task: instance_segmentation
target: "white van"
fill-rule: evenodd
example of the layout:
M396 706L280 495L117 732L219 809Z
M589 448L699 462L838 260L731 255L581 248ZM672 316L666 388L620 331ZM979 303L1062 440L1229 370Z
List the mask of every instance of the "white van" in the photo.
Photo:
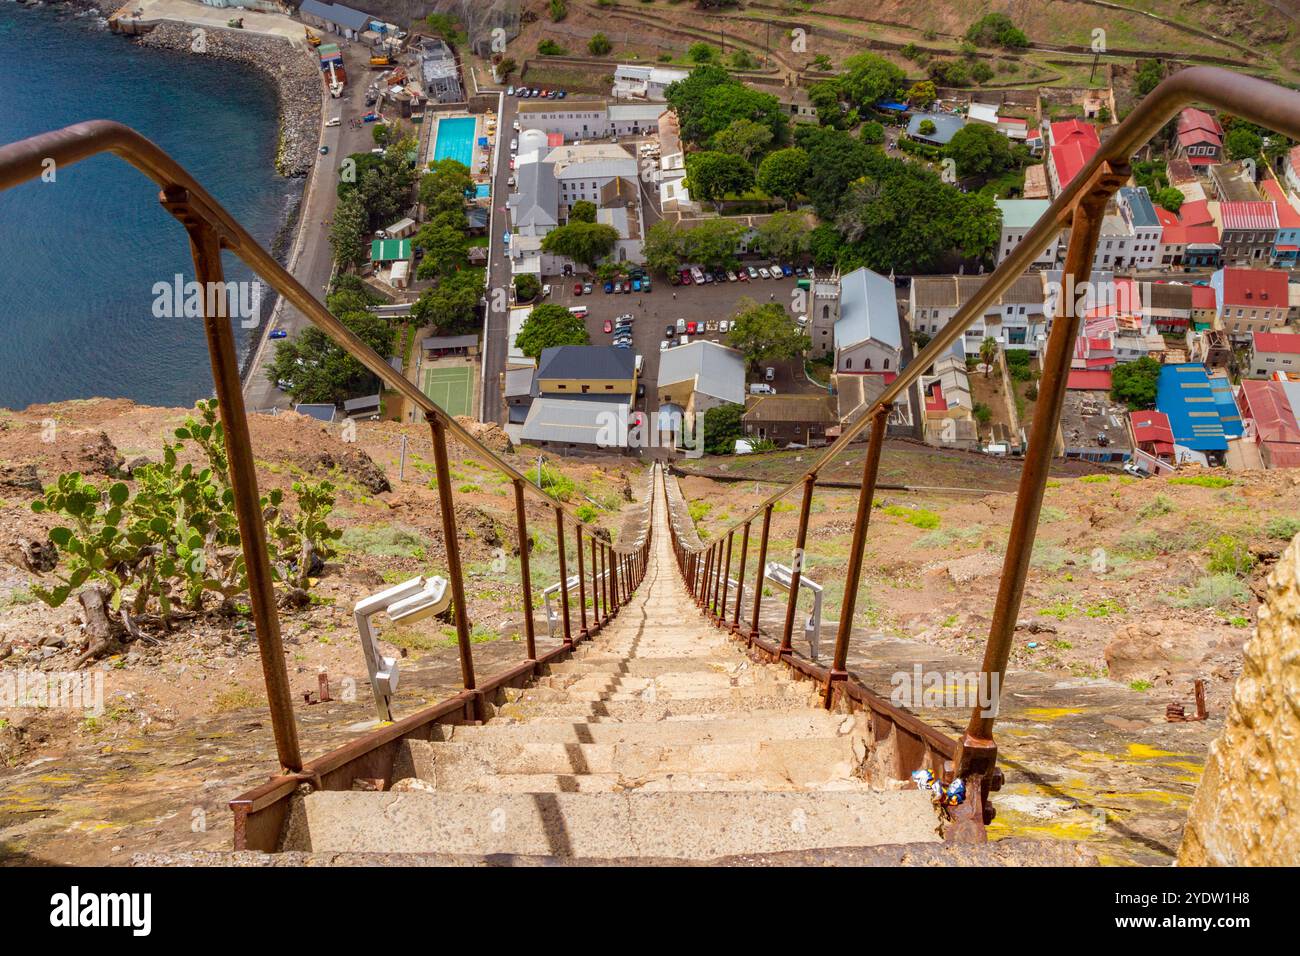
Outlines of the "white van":
M341 118L336 116L331 118L326 122L325 127L338 127L341 123Z
M587 306L576 306L568 308L572 314L579 318L585 319L589 313Z
M753 383L749 385L749 393L752 395L775 395L776 391L772 386L764 383Z
M683 317L676 320L676 326L678 333L685 333L687 325L686 321Z

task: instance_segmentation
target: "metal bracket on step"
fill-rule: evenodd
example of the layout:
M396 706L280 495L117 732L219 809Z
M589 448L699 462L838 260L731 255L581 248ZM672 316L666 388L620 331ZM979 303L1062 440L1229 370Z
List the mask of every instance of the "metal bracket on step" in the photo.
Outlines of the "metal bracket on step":
M798 587L809 590L813 596L813 607L804 625L804 636L809 641L811 660L819 660L819 648L823 595L823 587L801 573ZM765 564L764 579L789 596L793 577L793 569L785 565L770 561Z
M379 719L385 721L392 721L391 699L398 686L398 667L396 658L383 656L370 623L371 616L384 611L393 623L418 621L445 611L451 605L451 595L447 580L441 577L427 577L420 576L359 601L354 607L354 616L358 629Z
M557 582L542 591L548 629L548 635L552 638L556 638L556 628L560 625L561 615L558 606L552 607L551 597L561 592L561 582ZM580 581L578 575L573 575L568 578L567 587L571 593L579 588ZM595 575L596 582L605 581L609 576L609 571Z

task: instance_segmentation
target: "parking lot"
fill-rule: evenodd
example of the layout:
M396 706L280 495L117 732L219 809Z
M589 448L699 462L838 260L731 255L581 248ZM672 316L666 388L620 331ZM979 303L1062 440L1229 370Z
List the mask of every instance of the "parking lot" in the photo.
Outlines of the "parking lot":
M705 323L732 319L739 309L739 302L747 297L758 303L778 301L791 313L796 286L794 278L742 281L673 287L662 275L653 274L651 293L605 294L602 285L587 277L551 277L551 302L568 307L583 305L589 309L586 323L593 345L610 345L614 336L603 331L605 320L617 325L619 315L633 315L633 351L644 356L643 380L648 396L652 398L658 379L660 343L666 339L666 327L680 319L690 322ZM801 360L773 363L777 375L772 383L778 394L824 393L823 389L806 378ZM725 344L726 335L716 331L688 337L690 341L701 339ZM573 285L580 280L592 282L593 294L574 296ZM638 402L637 408L649 410L644 402ZM674 332L675 345L681 338Z

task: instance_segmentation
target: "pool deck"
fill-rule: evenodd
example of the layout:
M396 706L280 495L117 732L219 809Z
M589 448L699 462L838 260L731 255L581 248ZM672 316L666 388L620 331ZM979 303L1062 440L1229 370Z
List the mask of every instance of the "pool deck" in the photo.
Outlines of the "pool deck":
M469 161L467 165L476 184L490 182L490 160L492 153L492 142L496 134L487 132L487 121L490 117L458 112L453 113L435 114L435 122L428 149L427 162L432 163L443 158L453 158L465 163L463 149L452 149L444 147L443 153L439 155L439 137L443 122L468 119L474 121L474 129L469 138ZM478 146L478 138L488 135L489 145L485 147Z

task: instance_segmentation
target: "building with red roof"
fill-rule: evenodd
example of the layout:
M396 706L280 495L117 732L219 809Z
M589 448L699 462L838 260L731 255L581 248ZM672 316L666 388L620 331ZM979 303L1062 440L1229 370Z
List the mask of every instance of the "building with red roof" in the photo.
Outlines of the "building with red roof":
M1176 137L1177 141L1175 151L1177 156L1184 158L1194 166L1206 166L1219 162L1222 151L1224 136L1224 130L1215 117L1200 109L1190 107L1183 110L1179 117Z
M1220 242L1223 252L1224 265L1244 265L1270 261L1278 232L1278 217L1276 203L1269 201L1235 201L1220 203Z
M1256 332L1251 337L1250 353L1247 364L1248 374L1255 378L1270 378L1276 372L1300 372L1300 335L1288 332Z
M1161 226L1160 261L1162 265L1174 267L1181 266L1208 268L1218 268L1221 264L1220 234L1205 200L1184 202L1177 214L1157 206L1156 213Z
M1286 323L1289 307L1289 278L1286 272L1275 270L1226 267L1215 273L1209 283L1216 293L1218 325L1239 343L1247 343L1253 333L1274 331Z
M1047 159L1047 168L1049 180L1054 195L1058 195L1083 169L1100 149L1100 138L1095 127L1078 119L1050 123L1048 130L1048 142L1050 147Z
M1268 467L1295 467L1300 464L1300 422L1287 394L1286 384L1278 381L1244 380L1237 397L1238 405L1249 436L1252 422L1254 438L1261 445L1261 455Z
M1173 433L1168 416L1156 410L1130 412L1129 421L1133 446L1162 461L1173 463L1175 454Z
M1278 224L1277 233L1272 253L1272 265L1279 268L1295 268L1300 257L1300 214L1292 204L1284 189L1278 181L1270 177L1261 182L1261 188L1266 198L1274 203Z
M1067 389L1073 390L1109 392L1112 384L1112 373L1108 370L1092 370L1074 369L1069 372L1067 379Z

